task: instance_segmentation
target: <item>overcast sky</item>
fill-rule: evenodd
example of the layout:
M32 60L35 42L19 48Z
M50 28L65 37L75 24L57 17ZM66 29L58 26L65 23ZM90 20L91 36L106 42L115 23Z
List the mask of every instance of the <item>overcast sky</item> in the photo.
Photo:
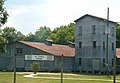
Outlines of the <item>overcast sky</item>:
M8 21L6 24L6 26L13 27L17 29L17 30L22 32L23 34L27 34L31 32L33 33L41 26L47 26L51 28L52 31L55 28L60 26L61 25L66 25L72 22L85 14L89 14L94 15L100 17L106 18L107 8L108 6L110 9L110 20L117 22L120 21L120 0L6 0L5 5L7 12L8 10L9 16Z

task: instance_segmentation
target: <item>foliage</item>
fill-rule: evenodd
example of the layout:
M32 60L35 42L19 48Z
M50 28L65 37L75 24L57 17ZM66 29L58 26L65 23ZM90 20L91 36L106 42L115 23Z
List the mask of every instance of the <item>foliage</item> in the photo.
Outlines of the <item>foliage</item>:
M35 35L37 39L37 41L42 42L44 42L49 36L50 34L51 36L51 31L49 27L43 26L45 27L40 27L37 31L36 29Z
M8 14L6 10L5 9L4 4L5 0L0 0L0 53L6 52L5 51L6 43L7 43L6 39L2 36L2 32L1 29L2 31L1 26L3 25L7 22L8 16Z
M6 10L5 9L4 4L5 0L0 0L0 26L1 26L6 23L8 18L8 14Z
M37 41L37 39L35 35L31 33L27 34L29 35L26 35L25 41L33 41L31 42Z
M120 25L117 25L116 30L116 47L118 48L119 47L120 49Z
M33 70L34 74L36 74L40 68L39 64L40 66L40 64L36 62L32 62L31 66Z
M65 26L61 26L58 28L54 29L54 30L50 36L49 35L49 39L52 39L55 43L60 44L67 44L67 40L68 41L74 42L75 40L75 24L73 23L68 24L70 25Z
M42 42L43 42L47 39L53 40L55 42L53 43L60 44L67 44L67 40L68 41L74 42L75 40L75 35L74 37L75 31L75 24L73 23L68 24L70 25L64 26L63 25L57 28L55 28L52 32L49 27L43 26L45 27L41 27L37 30L36 30L35 34L30 33L26 36L25 40L27 41Z
M8 42L8 44L15 42L17 39L17 41L20 40L24 40L25 38L25 37L21 32L16 30L15 28L11 27L5 27L3 30L3 36Z
M37 30L36 30L35 34L30 33L27 35L25 40L27 41L38 42L44 42L48 37L51 33L51 31L49 27L43 26L45 27L41 27Z
M0 36L0 52L3 53L7 50L6 49L7 44L10 44L16 41L17 40L24 40L25 38L25 37L21 32L16 30L15 28L11 27L6 27L3 29L1 29Z
M2 35L1 33L0 36L0 53L4 53L6 51L5 48L6 50L7 41Z
M19 31L17 31L16 35L17 41L24 41L25 39L25 35L24 35Z

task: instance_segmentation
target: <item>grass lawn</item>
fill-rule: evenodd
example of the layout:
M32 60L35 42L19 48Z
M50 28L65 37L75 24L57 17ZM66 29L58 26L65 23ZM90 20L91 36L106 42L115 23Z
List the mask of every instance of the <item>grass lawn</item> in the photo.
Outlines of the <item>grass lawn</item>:
M60 80L58 79L51 79L39 78L42 77L49 77L60 78L60 73L51 74L49 73L47 74L41 73L34 77L40 77L38 78L26 78L22 76L27 75L29 74L26 73L22 74L18 74L21 72L17 73L17 82L15 83L60 83ZM64 74L64 78L71 78L75 79L73 78L77 79L75 78L80 79L99 79L112 80L112 76L108 77L104 75L90 75L76 74ZM13 77L14 73L12 72L0 72L0 83L13 83ZM89 83L87 82L92 83L114 83L112 81L108 81L94 80L78 80L66 79L62 81L64 82L62 83ZM120 75L117 75L117 79L120 80ZM116 82L116 83L120 83L120 82Z

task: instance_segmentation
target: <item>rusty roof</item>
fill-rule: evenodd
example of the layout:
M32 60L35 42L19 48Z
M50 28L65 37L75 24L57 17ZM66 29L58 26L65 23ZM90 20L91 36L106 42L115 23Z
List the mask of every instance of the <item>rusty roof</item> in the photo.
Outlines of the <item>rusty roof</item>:
M116 57L119 58L120 58L120 48L116 48Z
M63 56L72 57L74 57L75 53L75 48L72 48L67 45L63 45L53 44L50 46L43 43L37 42L29 42L23 41L19 41L19 42L24 44L38 49L43 51L47 52L56 56L61 56L63 53Z

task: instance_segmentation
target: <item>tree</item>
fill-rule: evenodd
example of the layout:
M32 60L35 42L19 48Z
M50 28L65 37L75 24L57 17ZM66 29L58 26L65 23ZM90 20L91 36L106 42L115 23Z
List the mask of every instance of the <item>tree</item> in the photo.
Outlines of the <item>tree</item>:
M75 32L75 24L73 23L68 24L70 25L64 26L63 25L53 30L52 34L47 38L54 40L53 41L57 44L67 44L68 42L66 41L69 41L74 42L75 40L75 34L74 36Z
M34 73L35 75L37 73L40 68L39 64L40 66L40 64L36 62L32 62L31 66Z
M5 11L5 7L3 7L4 5L5 0L0 0L0 31L1 29L2 24L3 25L6 23L8 18L8 14L6 10ZM6 43L7 43L6 39L2 36L2 32L1 30L0 32L0 53L3 52L1 53L5 52Z
M16 41L17 40L24 40L25 38L25 37L21 32L16 30L15 28L11 27L5 27L2 31L1 29L0 38L0 52L4 53L6 50L7 43L8 44L10 44Z
M5 9L4 4L5 0L0 0L0 26L4 25L7 21L8 17L8 14L6 10Z
M116 47L119 48L120 48L120 25L117 25L116 30Z
M0 36L0 53L4 53L6 51L5 48L6 50L7 41L2 35L1 33Z
M23 35L19 30L16 35L17 35L17 41L24 41L25 39L25 35Z
M9 44L14 42L15 40L16 42L17 34L17 30L15 28L11 27L5 27L3 30L3 37L7 40Z
M30 33L25 37L25 41L30 41L34 42L37 41L37 38L34 34Z
M8 41L8 44L15 42L17 40L18 41L19 40L20 41L25 39L25 37L21 32L16 30L15 28L11 27L6 27L3 29L3 33L2 34L4 38Z
M42 42L44 42L49 36L50 34L51 36L51 31L49 27L43 26L45 27L41 27L35 32L36 38L37 36L37 41Z

